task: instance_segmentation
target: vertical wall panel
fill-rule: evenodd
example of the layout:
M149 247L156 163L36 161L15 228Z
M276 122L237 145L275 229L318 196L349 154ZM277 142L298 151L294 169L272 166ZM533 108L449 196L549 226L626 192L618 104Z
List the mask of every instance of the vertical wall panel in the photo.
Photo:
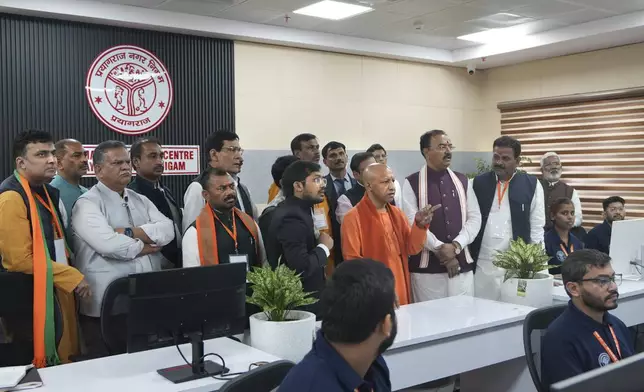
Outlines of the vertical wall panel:
M13 169L11 147L14 136L21 130L35 128L50 131L56 139L71 137L87 144L96 144L111 138L131 144L137 137L120 134L104 126L93 114L85 98L85 80L89 67L99 54L110 47L120 45L135 45L150 51L166 65L174 87L174 104L169 114L161 125L143 136L156 136L169 145L202 145L208 133L221 129L234 130L234 50L233 41L124 28L0 14L0 150L4 159L0 159L0 175L7 176ZM180 199L192 176L165 176L164 181Z

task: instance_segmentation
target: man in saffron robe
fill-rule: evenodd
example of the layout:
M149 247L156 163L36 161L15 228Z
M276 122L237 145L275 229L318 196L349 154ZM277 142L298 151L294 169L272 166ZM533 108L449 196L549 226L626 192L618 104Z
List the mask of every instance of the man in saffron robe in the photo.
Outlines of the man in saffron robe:
M390 268L394 274L397 297L401 305L411 303L409 275L408 256L419 253L423 248L430 222L434 213L441 205L434 206L428 205L416 213L414 223L410 229L405 213L397 207L390 205L395 196L395 188L393 172L385 164L371 164L365 171L363 178L366 191L365 197L352 209L345 216L341 227L342 233L342 248L345 260L349 260L361 258L369 258L382 262Z
M0 184L0 252L3 268L11 272L34 274L33 332L34 352L34 365L41 367L69 362L69 357L79 353L79 347L74 292L82 298L92 295L82 273L69 265L70 253L66 244L62 215L59 206L59 191L48 184L56 173L55 150L51 134L41 131L21 132L14 141L13 152L16 170ZM61 341L56 348L54 317L54 295L58 299L64 323Z
M236 208L237 190L235 180L225 171L209 167L203 174L199 180L203 189L202 196L207 202L195 221L186 231L182 240L183 256L183 267L190 267L237 262L245 262L250 267L263 265L266 260L262 238L259 228L251 216Z

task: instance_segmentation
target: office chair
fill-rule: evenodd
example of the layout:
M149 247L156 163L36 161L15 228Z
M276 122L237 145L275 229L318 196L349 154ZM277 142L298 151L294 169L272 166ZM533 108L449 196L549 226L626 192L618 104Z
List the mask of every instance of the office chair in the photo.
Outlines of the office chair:
M13 337L11 342L0 343L0 367L24 365L31 363L33 358L33 275L15 272L9 272L5 270L0 270L0 317L4 320L7 333ZM61 308L58 299L54 296L54 317L56 346L61 342L64 326L64 321Z
M532 380L538 392L549 392L549 386L542 384L540 376L540 361L535 360L536 353L533 352L532 341L532 335L534 331L540 331L539 342L541 337L550 324L567 308L568 304L562 304L541 308L534 310L527 315L524 321L523 328L523 339L525 355Z
M127 318L129 310L129 281L127 277L123 277L112 282L107 288L102 303L100 320L101 322L101 333L103 341L110 355L121 354L127 352Z
M261 365L254 369L229 381L218 390L220 392L270 392L279 386L290 370L296 364L286 360L280 360L263 365Z

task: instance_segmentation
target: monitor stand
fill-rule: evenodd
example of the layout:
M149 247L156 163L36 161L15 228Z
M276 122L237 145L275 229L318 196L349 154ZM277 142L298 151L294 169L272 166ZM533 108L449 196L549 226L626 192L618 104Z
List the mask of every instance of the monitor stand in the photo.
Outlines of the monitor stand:
M201 332L189 335L192 347L192 365L188 364L157 370L160 375L176 384L199 379L217 375L228 372L230 370L214 362L202 359L204 355L204 346Z

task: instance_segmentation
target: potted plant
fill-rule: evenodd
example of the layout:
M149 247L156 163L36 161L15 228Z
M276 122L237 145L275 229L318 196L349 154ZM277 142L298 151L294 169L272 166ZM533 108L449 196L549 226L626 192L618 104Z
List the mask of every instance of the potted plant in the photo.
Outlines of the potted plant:
M250 340L251 346L263 351L294 362L298 362L311 350L314 337L316 317L313 313L293 309L314 303L318 300L311 297L311 293L305 293L298 273L283 264L279 264L274 270L268 265L259 268L255 268L247 274L247 280L252 289L252 295L247 298L247 302L259 306L263 311L250 316Z
M549 257L546 253L541 243L527 244L521 237L516 240L512 241L508 250L496 254L493 261L494 265L505 270L504 280L501 287L501 301L538 308L551 305L553 301L553 276L548 273L548 269L557 267L548 265Z

